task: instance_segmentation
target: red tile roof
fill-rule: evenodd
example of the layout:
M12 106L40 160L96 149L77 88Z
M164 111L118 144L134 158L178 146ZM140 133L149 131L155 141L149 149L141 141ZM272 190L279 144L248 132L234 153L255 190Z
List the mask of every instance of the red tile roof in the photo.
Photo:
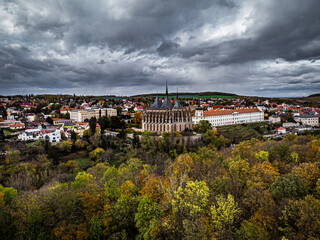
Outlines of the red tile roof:
M241 108L239 109L224 109L212 110L204 112L204 116L210 116L225 115L229 115L235 113L245 113L262 112L259 109L255 108Z
M24 124L16 123L12 125L9 126L12 127L24 127L25 125Z

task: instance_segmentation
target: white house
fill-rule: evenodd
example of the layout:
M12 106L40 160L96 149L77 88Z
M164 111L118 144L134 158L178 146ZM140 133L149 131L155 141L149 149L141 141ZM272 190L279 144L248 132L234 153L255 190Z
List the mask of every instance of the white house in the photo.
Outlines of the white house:
M25 128L25 124L24 124L20 122L17 122L13 124L8 127L13 130L24 129Z
M286 132L286 128L282 127L281 127L277 129L278 134L285 134Z
M200 110L196 110L195 114L196 115L192 117L192 120L193 124L197 124L202 120L207 120L213 126L220 126L237 124L248 123L260 122L264 121L264 112L256 108L239 108L237 109L221 109L206 111Z
M46 130L32 129L28 129L22 132L18 135L18 139L22 141L36 141L36 140L49 138L49 141L52 142L60 142L61 140L61 134L59 130Z
M28 122L31 122L35 121L35 114L33 113L26 113L25 116L26 117Z
M279 115L273 115L269 117L269 121L272 123L280 123L281 121L281 119Z

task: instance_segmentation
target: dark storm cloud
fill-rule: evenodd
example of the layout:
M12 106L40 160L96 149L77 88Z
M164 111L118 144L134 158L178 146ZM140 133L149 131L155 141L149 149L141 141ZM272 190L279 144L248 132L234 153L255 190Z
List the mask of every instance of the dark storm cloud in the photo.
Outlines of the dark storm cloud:
M179 44L171 41L163 40L161 44L157 49L158 53L162 56L166 56L174 54L175 50L179 47Z
M152 0L60 1L24 0L0 0L0 75L1 93L55 91L95 94L112 93L129 94L160 89L167 78L172 88L179 87L189 91L211 90L233 92L241 94L255 94L255 92L278 95L290 91L303 94L320 91L319 71L320 47L319 16L320 0L292 1L287 0L259 1L205 0L201 1L191 0L160 1Z

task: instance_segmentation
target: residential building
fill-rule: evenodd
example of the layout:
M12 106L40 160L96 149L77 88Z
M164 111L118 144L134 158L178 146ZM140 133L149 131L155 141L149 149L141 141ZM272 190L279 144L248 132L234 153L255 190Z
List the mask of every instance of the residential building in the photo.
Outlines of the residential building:
M90 128L89 123L85 122L78 122L77 124L76 122L73 128L73 131L79 135L81 137L83 137L84 131L89 129ZM96 127L96 131L100 132L101 131L101 127L97 122Z
M18 135L18 139L22 141L35 141L40 139L44 139L44 140L48 138L49 141L52 142L60 142L61 140L61 134L59 130L48 130L32 129L28 129L22 132Z
M109 108L105 108L107 112L107 116L117 116L117 109Z
M53 125L60 125L66 123L72 123L76 122L72 119L57 118L53 118L52 121L53 119Z
M310 126L319 126L319 117L315 115L302 115L295 117L295 121L297 122L301 122L301 124L307 126L307 125Z
M277 129L278 134L285 134L286 132L286 128L282 127L281 127Z
M197 124L202 120L207 120L213 126L220 126L237 124L248 123L260 122L264 121L264 112L256 108L239 108L237 109L222 109L206 111L200 110L196 110L195 114L196 115L192 117L192 120L193 124Z
M280 123L281 121L281 119L279 115L273 115L269 117L269 121L274 124L276 123Z
M24 124L20 122L21 123L17 122L9 126L10 129L15 130L24 129L25 128L25 124Z
M83 134L84 132L87 128L89 124L90 123L82 122L79 122L75 123L73 130L76 133L81 137L83 137Z
M68 128L69 130L73 130L74 126L74 122L67 122L63 123L63 128Z
M84 109L74 110L70 111L70 119L72 119L76 121L77 122L84 122L86 119L89 120L93 117L95 117L98 119L99 117L106 116L117 116L117 111L116 109L108 108L95 108L91 109Z
M35 114L33 113L26 113L25 116L26 117L28 122L31 122L35 121Z

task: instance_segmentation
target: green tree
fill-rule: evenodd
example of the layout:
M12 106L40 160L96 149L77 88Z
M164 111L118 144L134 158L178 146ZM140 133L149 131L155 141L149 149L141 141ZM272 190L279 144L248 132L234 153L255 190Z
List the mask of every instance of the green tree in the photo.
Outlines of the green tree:
M27 231L29 238L33 240L44 239L51 239L50 232L48 228L47 230L44 224L44 215L37 209L32 209L27 216Z
M71 134L71 140L75 142L77 140L78 136L78 134L74 131L72 131Z
M71 183L71 187L75 189L85 189L89 190L90 188L92 191L92 188L94 185L95 178L91 175L85 172L79 172L76 177L74 181L74 182Z
M175 197L172 201L173 211L181 214L186 216L185 217L193 218L197 217L204 212L204 210L208 203L209 190L204 181L187 181L185 188L179 187L176 192Z
M110 121L111 121L109 116L103 116L99 118L98 121L99 124L101 128L101 131L103 131L107 128L110 127Z
M282 225L280 229L285 235L289 239L297 240L310 239L317 239L320 235L320 200L315 198L309 195L303 199L295 201L290 201L288 205L286 206L284 211L282 211L282 217L280 218Z
M195 128L194 130L200 133L205 133L207 130L212 129L211 123L208 122L210 121L204 120L200 120L198 124L194 126L196 127Z
M17 190L11 187L3 187L0 183L0 193L2 193L3 199L5 205L10 205L13 201L14 198L17 197ZM0 205L1 207L1 202Z
M96 130L96 125L97 121L95 117L91 117L89 121L89 126L92 134L94 134Z
M275 181L271 186L272 194L275 199L279 201L285 198L295 197L300 198L306 195L307 193L307 188L306 186L301 179L298 173L291 173L290 174L286 174L281 176L278 176Z
M266 161L270 160L269 159L269 152L265 151L261 151L255 155L257 159L261 161L261 162Z
M144 197L140 202L138 206L137 213L135 214L135 218L136 226L139 230L140 233L139 236L140 239L146 239L144 240L154 239L155 236L152 233L159 223L159 219L162 215L162 211L158 204L153 201L149 198L148 197Z
M69 141L63 141L59 143L58 146L59 150L62 152L70 153L69 152L71 151L73 143Z
M112 167L108 167L108 168L105 172L103 177L101 180L105 187L105 192L106 196L112 200L116 200L120 195L119 180L119 174L117 169L113 166Z
M88 225L90 237L90 239L95 240L100 240L102 236L103 230L103 225L98 217L94 216L89 222Z
M215 235L220 239L232 239L233 232L234 228L234 224L236 220L240 215L241 211L237 206L237 204L234 199L234 197L230 194L228 194L227 198L222 195L217 196L216 199L216 204L212 205L210 209L211 217L211 225L215 232Z
M96 149L90 152L89 155L90 160L97 162L101 161L102 160L102 156L105 152L105 150L101 148L96 148Z

